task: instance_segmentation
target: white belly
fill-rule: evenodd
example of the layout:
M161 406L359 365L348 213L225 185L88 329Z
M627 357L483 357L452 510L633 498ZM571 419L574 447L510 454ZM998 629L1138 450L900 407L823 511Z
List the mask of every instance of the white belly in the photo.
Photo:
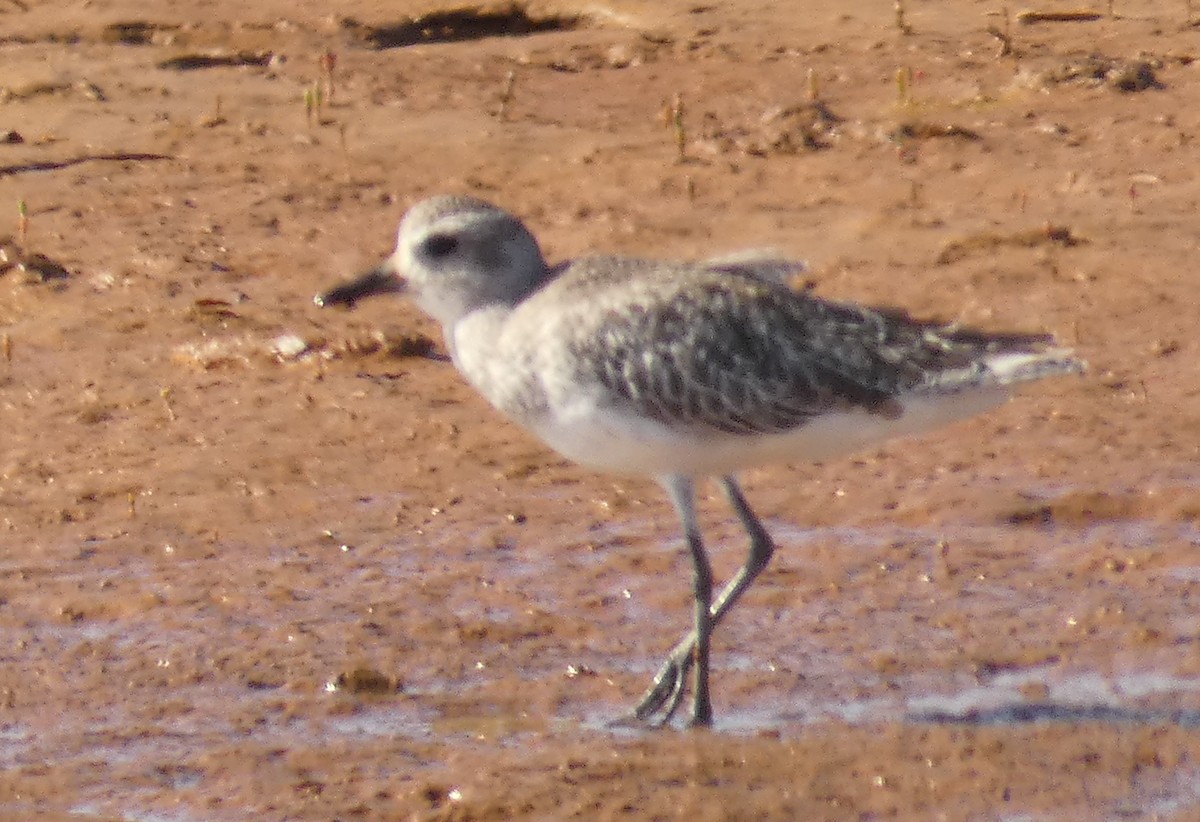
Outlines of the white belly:
M654 421L591 406L585 401L557 408L550 416L528 423L534 432L558 452L583 465L603 471L652 475L680 474L691 476L721 475L750 467L793 461L817 461L835 457L900 436L920 433L994 408L1010 396L1007 389L997 388L961 394L910 398L903 401L903 414L893 418L858 410L823 415L788 433L754 435L739 435L716 432L677 431Z

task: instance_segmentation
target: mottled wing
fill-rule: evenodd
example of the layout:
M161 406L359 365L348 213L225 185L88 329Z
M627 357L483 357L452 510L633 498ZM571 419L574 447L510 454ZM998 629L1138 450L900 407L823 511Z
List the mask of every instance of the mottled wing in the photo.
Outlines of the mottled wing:
M986 371L985 358L997 350L1036 350L1042 339L1020 335L991 336L971 331L939 332L939 327L893 311L877 311L821 300L775 281L729 267L697 267L665 269L659 281L614 300L621 282L597 292L591 304L607 307L602 311L588 311L596 326L575 338L585 342L570 354L579 367L638 414L670 425L748 434L787 431L832 410L856 408L888 416L899 414L901 396L935 384L947 374L961 375L969 384L972 373Z

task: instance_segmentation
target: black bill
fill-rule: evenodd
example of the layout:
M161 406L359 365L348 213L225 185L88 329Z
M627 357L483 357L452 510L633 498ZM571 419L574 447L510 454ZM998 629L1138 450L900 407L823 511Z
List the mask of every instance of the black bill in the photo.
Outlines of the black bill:
M404 291L403 282L397 277L394 271L388 263L384 263L351 281L315 296L313 301L320 307L344 305L352 308L358 300L377 295Z

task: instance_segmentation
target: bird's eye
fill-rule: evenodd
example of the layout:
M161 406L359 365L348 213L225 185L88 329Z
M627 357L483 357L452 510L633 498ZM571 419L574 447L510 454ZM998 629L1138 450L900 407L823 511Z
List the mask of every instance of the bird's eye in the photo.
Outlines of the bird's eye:
M423 246L425 253L432 258L440 258L446 256L455 251L458 245L458 239L452 235L444 234L433 234L424 241Z

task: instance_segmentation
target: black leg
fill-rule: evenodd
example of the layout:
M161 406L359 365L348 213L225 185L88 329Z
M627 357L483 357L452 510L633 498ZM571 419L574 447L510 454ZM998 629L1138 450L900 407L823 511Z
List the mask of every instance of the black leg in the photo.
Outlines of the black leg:
M704 546L695 511L693 482L689 477L671 476L662 481L679 515L693 562L694 623L692 633L696 637L692 651L694 665L693 708L692 724L698 726L711 726L712 713L709 683L709 666L713 615L711 609L713 578L711 566Z
M687 480L667 480L664 485L680 513L696 571L697 625L676 644L657 673L650 688L635 708L634 718L657 725L666 724L682 702L688 672L696 664L696 707L693 712L693 724L709 724L711 720L711 707L708 689L708 648L712 630L740 598L770 561L775 549L773 542L747 503L735 479L731 476L721 477L722 488L750 537L749 554L744 564L707 609L708 618L703 643L700 638L701 565L696 562L699 555L707 581L707 590L711 594L711 570L701 540L695 515L692 483ZM706 709L703 715L700 709L701 698ZM707 722L699 722L700 716L707 716Z

